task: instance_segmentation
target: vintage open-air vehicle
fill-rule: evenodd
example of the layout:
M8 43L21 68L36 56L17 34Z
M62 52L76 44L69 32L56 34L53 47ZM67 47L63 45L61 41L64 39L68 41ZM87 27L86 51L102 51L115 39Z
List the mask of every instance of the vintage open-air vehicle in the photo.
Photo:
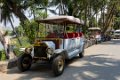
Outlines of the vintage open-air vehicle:
M95 39L96 41L96 45L97 43L102 41L101 33L101 29L98 27L90 27L92 28L88 28L88 29L90 33L89 35L91 39Z
M92 27L88 28L88 29L90 33L89 35L95 37L97 33L101 33L101 29L98 27Z
M78 55L79 53L79 57L82 58L84 55L84 45L85 43L83 33L82 34L81 29L84 23L77 18L75 18L72 16L53 16L55 17L50 17L45 19L37 20L35 21L41 24L45 23L45 25L41 27L43 28L38 29L38 31L40 30L37 37L36 36L34 44L32 48L26 48L22 55L18 58L17 63L18 67L20 71L25 71L30 69L32 63L39 60L44 61L46 61L51 64L52 67L51 67L55 76L61 75L63 73L65 65L65 61L68 59L70 59Z

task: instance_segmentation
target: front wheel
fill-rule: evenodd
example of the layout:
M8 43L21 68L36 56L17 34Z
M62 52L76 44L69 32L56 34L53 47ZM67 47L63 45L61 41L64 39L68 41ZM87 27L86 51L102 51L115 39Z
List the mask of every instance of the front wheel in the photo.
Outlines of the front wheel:
M65 64L65 60L63 56L59 55L53 59L52 68L54 75L57 76L61 75L63 73Z
M24 54L20 56L17 61L17 65L19 70L23 72L24 71L26 71L30 69L32 63L32 59L31 55L27 54Z

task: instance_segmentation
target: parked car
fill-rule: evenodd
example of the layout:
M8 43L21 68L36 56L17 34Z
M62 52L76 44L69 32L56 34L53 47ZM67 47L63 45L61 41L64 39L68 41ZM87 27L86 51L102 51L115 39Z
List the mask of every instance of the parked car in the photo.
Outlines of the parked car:
M120 29L116 30L115 30L113 34L113 38L116 39L120 39Z
M102 43L103 42L112 40L111 39L111 35L102 35L101 38Z
M37 33L40 29L41 30L39 35L39 32L38 35L35 40L34 45L32 48L26 48L22 55L18 58L17 62L18 68L20 71L24 71L29 70L33 62L35 62L39 60L43 61L47 61L52 66L52 70L55 76L58 76L62 74L64 70L65 65L65 61L68 59L71 59L79 54L79 56L81 59L84 55L84 43L85 45L83 34L81 31L81 26L83 25L83 21L81 21L77 18L75 18L72 16L53 16L55 17L51 17L44 19L36 20L36 22L41 23L45 23L46 25L39 29L38 29ZM43 33L43 34L41 33L42 31Z

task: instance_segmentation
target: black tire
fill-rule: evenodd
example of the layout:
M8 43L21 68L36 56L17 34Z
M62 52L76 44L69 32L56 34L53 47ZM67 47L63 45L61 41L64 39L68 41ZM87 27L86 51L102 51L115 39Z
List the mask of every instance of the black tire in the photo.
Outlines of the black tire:
M64 70L65 64L65 60L63 56L59 55L58 56L54 58L52 64L52 68L54 75L54 76L58 76L62 74Z
M29 70L31 66L32 62L32 58L31 55L27 54L24 54L20 56L17 61L17 66L19 70L23 72Z
M83 58L84 56L84 48L83 46L82 52L79 53L79 58Z

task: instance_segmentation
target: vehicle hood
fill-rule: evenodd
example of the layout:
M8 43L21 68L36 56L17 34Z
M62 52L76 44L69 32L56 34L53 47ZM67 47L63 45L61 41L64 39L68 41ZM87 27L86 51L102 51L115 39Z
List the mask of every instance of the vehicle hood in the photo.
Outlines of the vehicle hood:
M49 48L55 49L55 43L52 41L43 41L48 47Z

